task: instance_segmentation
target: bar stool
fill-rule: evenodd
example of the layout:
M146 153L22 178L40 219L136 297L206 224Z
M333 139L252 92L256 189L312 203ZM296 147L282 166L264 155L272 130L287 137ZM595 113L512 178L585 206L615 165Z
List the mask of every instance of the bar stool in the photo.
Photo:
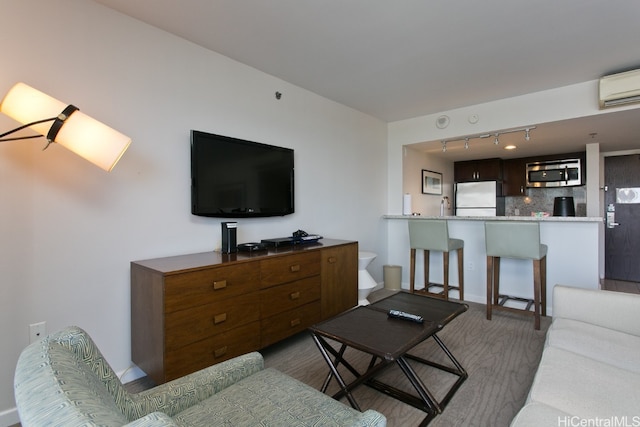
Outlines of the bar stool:
M485 223L485 229L487 264L487 319L491 320L492 308L534 315L534 326L536 330L540 330L540 315L546 316L546 265L547 245L540 244L540 228L538 222L490 221ZM500 258L525 259L531 259L533 263L533 300L500 294L499 290ZM522 309L503 306L509 299L527 303L526 308ZM533 314L530 309L533 304L534 308Z
M448 224L446 220L409 220L410 256L410 292L415 293L417 292L434 295L441 296L448 301L449 290L459 290L459 300L464 300L463 252L464 240L456 239L449 238L448 228ZM439 251L443 252L443 283L442 285L429 282L429 257L430 251ZM425 284L423 289L415 290L415 262L417 249L423 250L424 262L424 278ZM449 253L454 250L457 251L459 286L449 286ZM430 287L442 287L443 291L437 294L429 291Z

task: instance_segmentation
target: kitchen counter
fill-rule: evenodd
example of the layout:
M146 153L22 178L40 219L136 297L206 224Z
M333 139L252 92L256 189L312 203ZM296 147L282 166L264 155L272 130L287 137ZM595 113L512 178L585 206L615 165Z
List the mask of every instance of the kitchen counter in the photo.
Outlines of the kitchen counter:
M444 219L452 221L458 221L462 220L467 221L486 221L490 220L507 221L528 221L551 222L590 222L603 223L603 217L569 217L551 216L545 217L523 216L496 216L488 217L484 216L480 217L444 216L398 215L384 215L383 219L409 219L407 220L421 219L425 220L432 219Z
M509 216L487 217L428 216L383 215L387 225L389 246L388 263L402 266L402 288L409 289L409 241L407 221L421 221L439 219L449 219L449 237L464 240L464 274L465 300L486 304L486 257L484 221L536 221L540 223L541 243L548 245L547 264L547 298L548 314L551 315L553 287L557 284L561 284L589 289L599 288L601 262L599 256L600 237L604 231L604 223L602 217L555 217ZM502 293L527 297L533 297L533 270L531 260L503 259L501 263L500 289ZM442 252L431 251L430 282L443 283ZM423 282L422 254L416 258L416 284L419 288ZM455 285L459 284L456 268L450 268L450 284ZM457 265L456 252L451 255L450 265ZM457 293L451 295L456 298Z

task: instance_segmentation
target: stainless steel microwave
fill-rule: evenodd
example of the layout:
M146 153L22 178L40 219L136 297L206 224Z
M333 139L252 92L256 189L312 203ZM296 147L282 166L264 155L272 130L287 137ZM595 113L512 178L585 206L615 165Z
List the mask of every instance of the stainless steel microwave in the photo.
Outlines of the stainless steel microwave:
M578 186L582 185L582 168L580 159L567 159L563 160L527 163L526 168L526 183L527 187L559 187Z

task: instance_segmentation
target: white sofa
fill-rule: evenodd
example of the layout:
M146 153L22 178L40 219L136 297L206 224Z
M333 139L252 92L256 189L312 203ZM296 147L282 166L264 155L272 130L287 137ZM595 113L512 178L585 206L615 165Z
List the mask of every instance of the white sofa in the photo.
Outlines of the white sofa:
M511 426L526 427L557 426L640 426L640 295L598 290L589 290L556 285L553 292L553 321L548 331L544 350L525 405L512 421Z

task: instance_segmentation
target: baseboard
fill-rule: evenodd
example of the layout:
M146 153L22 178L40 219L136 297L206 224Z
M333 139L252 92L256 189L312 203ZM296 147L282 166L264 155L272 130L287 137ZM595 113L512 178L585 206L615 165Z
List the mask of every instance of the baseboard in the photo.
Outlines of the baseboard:
M10 427L20 423L18 413L16 407L0 412L0 427Z
M146 376L146 373L136 366L133 365L123 371L116 374L122 383L125 384L129 382L134 381L138 379Z

